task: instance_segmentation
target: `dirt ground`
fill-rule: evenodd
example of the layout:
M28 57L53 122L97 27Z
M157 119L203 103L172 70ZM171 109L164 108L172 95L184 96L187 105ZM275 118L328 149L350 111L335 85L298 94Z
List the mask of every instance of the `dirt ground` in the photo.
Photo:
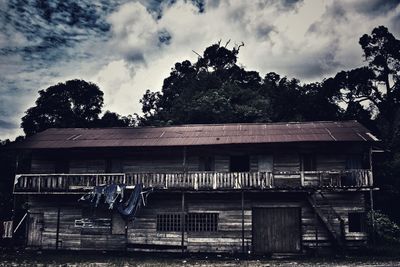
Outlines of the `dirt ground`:
M161 254L136 254L130 255L122 254L120 255L116 254L96 253L86 254L75 252L52 253L46 252L39 253L35 252L28 253L26 252L14 252L10 253L4 252L0 253L0 266L47 266L51 267L66 266L85 266L89 267L118 266L124 267L131 266L183 266L187 267L194 266L263 266L261 267L286 266L300 267L307 266L339 266L343 267L368 266L400 266L400 258L354 257L316 258L271 259L265 258L240 259L232 256L215 255L211 256L188 256Z

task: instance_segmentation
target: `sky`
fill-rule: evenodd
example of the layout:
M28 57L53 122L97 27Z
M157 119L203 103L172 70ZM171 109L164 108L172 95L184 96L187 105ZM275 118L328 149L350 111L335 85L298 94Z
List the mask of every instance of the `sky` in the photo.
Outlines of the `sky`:
M384 25L400 40L400 0L253 0L249 1L229 0L79 0L0 0L0 140L11 139L23 134L20 123L25 111L35 105L39 90L72 79L83 79L97 84L104 93L104 109L124 115L141 113L140 100L146 90L161 91L163 80L167 77L175 63L185 60L195 61L198 57L193 51L202 54L205 48L219 41L224 44L230 40L230 47L243 42L239 55L238 63L247 69L258 71L262 77L269 72L275 72L283 76L299 79L303 83L320 81L340 71L355 68L365 64L358 40L365 33L370 34L375 26Z

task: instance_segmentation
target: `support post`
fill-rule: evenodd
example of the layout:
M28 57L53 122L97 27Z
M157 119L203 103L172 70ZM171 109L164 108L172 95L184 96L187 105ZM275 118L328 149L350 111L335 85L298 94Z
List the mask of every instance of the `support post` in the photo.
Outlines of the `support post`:
M181 249L182 255L183 255L185 251L184 247L184 243L185 225L185 194L182 190L182 201L181 206L182 204L181 217Z
M56 237L56 250L58 250L59 246L59 234L60 218L60 208L59 206L57 213L57 222Z
M318 222L319 222L317 213L315 210L314 215L315 232L315 240L316 244L315 249L317 256L319 252L319 239L318 226ZM316 201L315 192L312 196L312 200L313 200L315 207L316 205Z
M316 212L314 215L315 227L315 236L316 248L315 246L316 250L316 254L318 255L319 249L319 244L318 229L318 220Z
M183 180L182 184L177 186L184 188L187 186L189 186L189 182L187 180L187 168L186 164L187 158L186 160L187 154L187 148L185 145L183 148L183 160L182 164Z
M187 165L186 160L187 162L187 148L185 145L183 148L183 160L182 164L183 172L184 172L188 171L186 170L187 166L185 165Z
M372 244L375 244L375 222L374 213L373 196L373 191L371 188L369 191L370 204L371 222L372 231L371 232L371 240Z
M368 186L372 187L373 185L373 168L372 159L373 155L372 151L372 147L370 147L369 152L369 168L371 173L369 178L368 181Z
M241 205L242 221L242 253L245 254L245 242L244 237L245 239L244 230L245 230L244 227L244 192L242 188L241 193Z

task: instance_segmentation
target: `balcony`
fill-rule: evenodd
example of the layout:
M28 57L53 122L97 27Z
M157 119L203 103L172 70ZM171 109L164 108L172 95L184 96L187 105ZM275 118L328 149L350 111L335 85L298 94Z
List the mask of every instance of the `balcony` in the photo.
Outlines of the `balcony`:
M288 190L312 188L329 188L334 189L367 188L373 185L372 171L368 170L356 169L358 170L351 170L311 171L303 172L214 172L160 173L119 173L97 174L20 174L15 176L14 190L14 194L80 194L85 191L91 190L96 186L118 183L127 185L128 190L138 183L142 183L145 188L152 188L160 190L237 190L241 189L248 190Z

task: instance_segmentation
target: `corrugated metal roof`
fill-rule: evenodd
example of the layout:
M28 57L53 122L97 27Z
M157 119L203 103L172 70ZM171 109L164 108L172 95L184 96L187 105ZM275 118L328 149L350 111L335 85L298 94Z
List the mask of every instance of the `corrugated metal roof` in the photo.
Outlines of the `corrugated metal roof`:
M137 147L160 146L185 146L231 144L299 142L339 142L354 141L358 142L379 141L366 128L356 121L342 121L340 122L319 122L273 123L228 124L188 125L161 127L115 128L55 128L49 129L28 138L16 146L20 148L38 149L45 148L74 148L97 147Z

